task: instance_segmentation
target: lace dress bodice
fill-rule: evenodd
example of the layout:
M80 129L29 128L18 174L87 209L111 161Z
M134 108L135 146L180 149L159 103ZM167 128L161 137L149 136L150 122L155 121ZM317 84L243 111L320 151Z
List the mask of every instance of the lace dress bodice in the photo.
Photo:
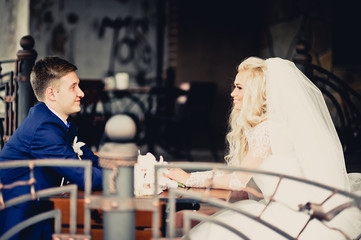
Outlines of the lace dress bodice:
M245 131L245 133L248 143L249 147L249 151L252 152L254 158L259 158L264 159L270 155L270 139L268 125L268 121L263 121L253 128L249 130Z

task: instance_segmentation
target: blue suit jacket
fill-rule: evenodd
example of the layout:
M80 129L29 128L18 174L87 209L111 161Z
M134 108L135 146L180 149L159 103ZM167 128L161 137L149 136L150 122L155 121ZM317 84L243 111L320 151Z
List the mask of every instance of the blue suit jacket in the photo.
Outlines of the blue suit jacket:
M68 128L62 120L49 110L45 104L41 102L30 109L28 116L11 137L0 153L0 161L19 160L56 158L67 159L77 159L77 155L73 152L72 145L73 141L76 135L76 128L72 122ZM35 188L38 190L59 186L62 178L63 177L71 183L77 184L80 189L84 189L84 169L79 167L38 167L34 169L34 174L36 181ZM0 236L7 230L15 224L43 210L39 201L32 201L9 208L0 212ZM98 159L88 147L84 146L82 148L83 154L82 159L87 160L91 160L93 164L92 171L92 186L93 190L102 190L102 171L98 164ZM13 168L0 171L0 179L3 184L9 184L15 181L24 180L29 180L29 168ZM34 228L36 230L21 236L20 239L48 239L49 233L44 237L44 231L50 231L47 226L38 223ZM5 201L14 197L29 193L30 187L18 187L11 189L2 191Z

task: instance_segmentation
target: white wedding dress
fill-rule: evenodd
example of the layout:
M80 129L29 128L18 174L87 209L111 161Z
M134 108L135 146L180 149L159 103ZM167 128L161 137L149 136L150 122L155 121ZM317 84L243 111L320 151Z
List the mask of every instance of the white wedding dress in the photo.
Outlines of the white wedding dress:
M299 239L307 240L314 239L355 239L361 232L361 214L359 209L354 207L344 210L330 221L324 223L316 219L311 220L305 229L299 234L311 216L306 213L298 211L298 205L309 202L316 203L322 203L330 194L330 192L319 188L289 180L283 179L279 185L275 195L273 197L274 201L264 210L269 198L275 191L279 178L262 175L254 175L253 179L266 198L260 201L250 200L244 200L234 203L234 206L255 216L259 216L264 209L261 218L289 234L295 238L299 235ZM268 120L259 124L246 134L249 144L249 148L256 148L256 152L264 158L263 162L260 167L261 170L270 171L300 177L304 176L297 160L295 151L291 144L285 145L282 150L282 154L269 154L265 151L270 143L269 135L269 121ZM287 239L274 231L266 227L258 222L238 213L228 210L220 210L214 217L234 227L244 234L250 239ZM196 240L205 239L209 240L214 239L221 239L228 240L241 238L232 232L212 223L202 222L191 230L190 234L190 238ZM348 200L340 196L333 196L324 206L325 211L329 210ZM194 179L199 174L201 178L202 172L192 173ZM353 175L354 178L361 179L359 175L357 176ZM286 132L284 137L287 137Z
M278 58L270 58L265 61L264 71L266 84L267 110L267 120L260 123L246 133L248 144L248 154L241 162L239 167L264 170L293 176L332 187L350 193L356 193L361 196L361 173L347 174L345 164L342 147L322 93L291 61ZM298 182L284 179L278 184L278 178L253 173L252 177L266 198L258 202L254 200L244 200L233 204L237 207L274 225L288 234L290 239L294 238L306 240L319 239L353 239L361 236L361 216L360 209L353 207L345 209L328 221L312 218L305 228L304 227L310 218L309 213L299 211L298 206L308 203L321 204L324 212L328 212L338 206L351 200L343 195L337 194L325 201L330 196L331 192ZM250 239L285 239L285 237L264 226L260 223L233 211L223 210L213 216L237 229ZM190 233L191 239L197 240L202 239L240 239L234 233L220 226L204 222L193 228ZM243 186L247 184L251 176L244 174L247 178L240 176L232 179L240 182L237 186ZM190 179L198 184L197 178L204 179L204 174L198 173L191 173ZM234 186L229 179L229 187ZM236 162L231 165L238 166ZM357 196L353 199L360 200ZM270 203L266 209L266 203Z

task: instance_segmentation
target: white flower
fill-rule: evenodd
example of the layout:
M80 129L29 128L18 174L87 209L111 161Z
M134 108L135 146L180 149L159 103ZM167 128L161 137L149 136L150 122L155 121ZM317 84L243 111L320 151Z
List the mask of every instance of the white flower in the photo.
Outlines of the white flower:
M81 157L79 157L83 155L83 150L82 152L81 147L85 145L85 143L83 142L77 142L78 138L77 140L77 136L75 136L72 147L74 152L75 152L80 160L81 160Z

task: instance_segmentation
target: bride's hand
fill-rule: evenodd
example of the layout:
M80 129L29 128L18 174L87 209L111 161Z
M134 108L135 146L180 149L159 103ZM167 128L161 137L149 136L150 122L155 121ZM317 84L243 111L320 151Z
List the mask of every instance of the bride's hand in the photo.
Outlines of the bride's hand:
M186 185L186 182L190 176L190 173L188 173L183 170L179 168L171 168L167 174L164 175L169 178L185 185Z

